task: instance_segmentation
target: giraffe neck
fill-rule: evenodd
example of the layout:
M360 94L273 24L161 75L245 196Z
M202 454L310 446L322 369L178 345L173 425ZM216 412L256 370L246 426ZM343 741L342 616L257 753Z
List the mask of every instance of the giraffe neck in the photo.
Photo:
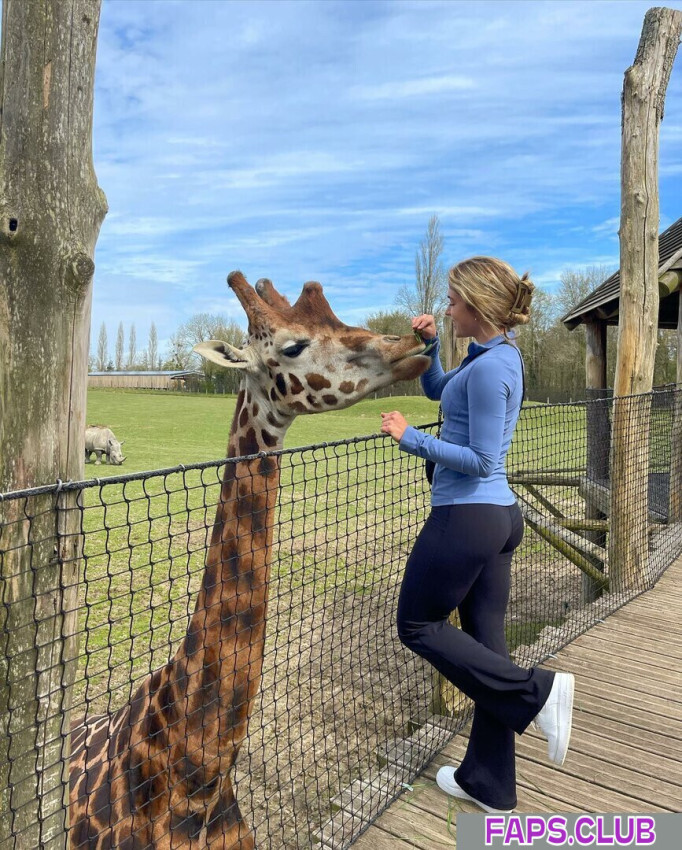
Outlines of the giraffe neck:
M260 684L264 646L273 523L279 484L279 457L268 456L226 464L199 596L186 636L174 660L179 666L177 678L186 683L188 727L183 733L188 739L196 735L195 751L204 763L209 763L223 771L231 767L247 730L248 719ZM245 381L240 390L228 446L228 459L281 449L286 431L292 420L272 413L261 393Z
M248 374L240 385L228 445L227 458L236 458L264 452L275 451L282 448L286 432L295 417L286 415L272 409L272 402L265 392Z

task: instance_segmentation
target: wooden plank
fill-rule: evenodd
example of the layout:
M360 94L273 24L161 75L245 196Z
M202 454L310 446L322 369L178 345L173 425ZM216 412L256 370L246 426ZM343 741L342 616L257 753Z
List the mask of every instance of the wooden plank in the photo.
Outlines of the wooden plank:
M549 762L546 755L546 741L534 732L529 732L517 738L517 783L543 796L551 797L556 807L553 811L564 811L564 806L571 806L570 811L608 812L617 811L635 812L654 811L670 811L667 807L646 801L632 790L637 788L637 784L624 786L624 790L611 788L601 782L596 758L587 778L578 768L586 769L581 756L574 760L571 750L563 768L559 768ZM453 744L445 748L442 755L455 757L447 763L457 764L465 751L461 741L460 746L453 751ZM432 771L429 766L425 775ZM639 776L631 771L631 776Z
M639 751L641 761L645 764L649 753L665 753L670 757L682 762L682 738L671 734L667 734L639 726L635 728L631 725L627 725L603 714L595 715L587 711L583 707L576 722L583 731L597 733L605 740L620 742L626 741L628 746Z
M666 808L640 800L633 788L633 793L623 793L604 787L598 782L599 774L586 778L572 772L561 772L549 763L545 764L520 758L517 764L517 775L522 782L527 777L538 790L561 802L556 811L564 811L564 806L570 806L572 810L588 812L630 812L635 813L661 811L670 811Z
M647 625L634 622L627 623L621 620L614 620L610 617L600 623L578 638L572 643L577 646L588 645L594 641L613 642L642 650L650 651L654 654L667 654L671 648L675 651L679 636L672 637L674 625L661 621L658 628L653 630Z
M641 595L630 605L625 606L624 611L630 615L635 615L641 611L644 612L657 611L663 618L674 619L674 610L670 609L667 604L667 600L671 599L677 602L682 601L682 593L679 588L669 585L664 592L666 597L664 601L660 596L651 597L650 592Z
M405 768L399 768L391 765L384 768L377 774L366 780L358 779L333 798L330 803L333 812L342 809L363 819L370 819L378 814L383 808L388 800L394 797L406 783L409 773Z
M416 845L411 841L407 841L390 832L387 832L378 821L371 828L369 832L365 832L353 843L352 847L356 850L412 850Z
M584 635L576 639L587 644L593 639L602 637L607 640L615 639L620 643L624 638L629 640L630 646L651 648L655 652L661 652L667 650L674 642L679 642L680 638L674 631L676 624L661 618L658 629L651 629L649 625L621 619L616 620L609 616L603 623L599 623ZM632 636L636 637L634 642ZM638 639L643 638L644 642Z
M665 673L669 679L679 681L679 674L671 664L672 657L656 651L648 651L644 654L629 642L619 642L619 636L616 632L612 640L594 637L588 642L583 642L579 648L570 644L562 650L562 657L565 650L572 649L566 653L567 657L582 657L582 653L586 653L585 660L589 663L599 664L606 666L616 662L613 655L617 653L617 660L633 669L639 660L645 659L647 667L652 667L652 675L656 675L660 672ZM665 675L662 680L667 680Z
M675 627L677 623L676 612L677 606L682 602L682 598L671 593L667 595L665 606L649 600L645 597L640 597L637 606L621 608L622 616L614 621L620 628L625 628L628 623L637 624L643 626L653 626L652 634L656 634L657 629L664 623L672 627L674 636L679 638L679 632Z
M631 681L633 673L633 665L626 660L619 661L602 653L601 658L591 663L589 654L586 658L586 649L579 653L568 654L562 652L561 659L561 669L576 674L581 681L589 679L609 683L618 687ZM638 676L638 690L646 690L647 694L682 703L682 694L670 685L680 686L682 679L679 673L661 668L656 668L655 674L642 677ZM646 688L641 686L646 682Z
M553 767L557 774L573 778L578 777L604 792L613 792L621 795L629 791L638 801L657 806L659 810L676 811L680 800L680 788L637 769L633 770L618 764L610 763L607 771L601 759L574 749L570 748L564 767ZM542 766L548 763L545 750L538 755L537 748L530 745L525 736L521 736L517 743L517 752L519 757L524 757L533 762L537 761Z
M671 656L678 657L678 651L679 639L673 631L674 624L666 621L652 617L646 617L641 614L634 614L626 618L622 618L614 628L618 630L623 634L630 634L633 630L637 629L646 636L648 632L657 632L660 634L670 633L670 637L666 642L668 646L668 651Z
M522 502L520 506L526 522L537 532L544 531L553 537L567 544L585 557L591 557L599 559L602 563L607 564L607 554L603 547L597 545L587 540L583 537L562 527L559 522L551 520L529 505Z
M619 632L624 635L639 634L647 640L651 639L653 649L657 650L656 643L663 643L675 650L675 645L679 643L682 636L678 631L678 625L674 620L670 620L666 617L656 617L650 614L645 610L614 619L613 614L604 621L603 625L615 632ZM587 639L589 635L595 635L599 633L598 628L603 623L599 623L589 631L578 637L576 641Z
M678 811L682 792L682 677L679 652L682 639L682 623L675 600L682 600L682 557L671 567L655 587L577 638L542 666L552 669L575 670L578 679L571 749L561 769L547 761L545 739L531 729L517 740L518 812L638 812ZM467 746L466 732L453 737L413 783L414 792L403 794L354 845L363 850L454 847L455 829L446 819L456 820L457 811L480 811L471 804L451 800L435 786L435 776L440 765L460 763ZM438 718L431 718L431 725L438 726ZM449 721L443 720L444 732Z
M655 655L664 658L679 658L680 647L678 638L665 638L668 629L664 625L655 632L656 636L648 629L636 624L612 623L607 623L575 639L572 643L574 650L581 651L583 647L598 646L613 646L611 654L617 656L629 649L639 650L639 657L650 656L655 660Z
M630 603L623 607L623 612L629 616L633 616L641 612L657 611L662 616L672 619L674 616L674 611L669 608L666 601L671 598L677 601L682 600L682 594L677 587L673 585L669 585L666 589L661 591L661 595L656 595L652 597L650 590L640 595Z
M678 702L640 692L635 688L624 685L617 687L604 683L599 680L580 676L577 687L575 701L579 708L583 695L590 695L600 698L606 703L613 705L627 706L628 708L639 707L661 717L667 718L672 722L682 722L682 704ZM566 665L561 660L552 662L551 669L564 669ZM580 673L579 664L574 667ZM549 663L545 666L550 667Z
M669 734L682 738L682 722L671 719L663 715L652 714L645 708L607 701L600 696L595 696L583 690L576 705L576 714L585 712L600 717L605 717L621 724L625 727L630 726L636 731L640 729L647 729L663 735Z
M395 842L401 841L411 847L423 850L456 848L455 814L459 807L456 803L449 825L448 820L449 803L447 797L443 795L443 813L439 816L414 805L407 795L403 795L392 805L391 809L380 818L364 838L358 840L352 847L368 850L373 850L374 846L371 842L377 828L384 833L389 833ZM481 811L466 803L462 805L468 812Z
M570 745L571 752L597 758L602 765L614 764L641 774L643 770L647 776L654 776L661 780L678 801L682 798L680 787L682 783L682 765L674 758L655 752L648 752L647 759L643 760L641 751L624 740L616 742L603 738L599 731L587 731L583 729L579 718L577 727L572 730ZM671 789L670 785L678 786L677 790ZM572 769L576 766L571 764Z
M515 810L519 812L562 811L581 811L572 805L566 808L567 804L539 791L534 782L517 775L517 784L518 804ZM423 778L431 780L434 784L437 771L443 765L456 765L460 763L465 753L467 742L467 737L463 734L458 736L445 749L427 768L422 774ZM475 806L472 810L480 812Z
M341 810L319 829L312 832L311 837L313 842L331 850L340 850L368 823Z
M527 472L523 473L515 472L511 472L508 477L509 483L513 485L536 485L570 487L579 487L581 480L581 476L562 473L534 472Z
M433 754L440 750L445 743L452 737L452 732L440 726L427 722L410 737L396 742L391 746L378 751L379 762L383 765L390 764L400 767L406 767L418 771Z

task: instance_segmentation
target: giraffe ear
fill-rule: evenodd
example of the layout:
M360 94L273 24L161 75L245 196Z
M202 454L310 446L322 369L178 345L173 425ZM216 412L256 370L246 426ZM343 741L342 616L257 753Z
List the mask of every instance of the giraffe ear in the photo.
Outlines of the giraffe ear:
M222 367L227 368L248 369L252 364L252 352L248 347L241 349L236 348L228 343L218 340L210 340L199 343L192 349L204 358Z

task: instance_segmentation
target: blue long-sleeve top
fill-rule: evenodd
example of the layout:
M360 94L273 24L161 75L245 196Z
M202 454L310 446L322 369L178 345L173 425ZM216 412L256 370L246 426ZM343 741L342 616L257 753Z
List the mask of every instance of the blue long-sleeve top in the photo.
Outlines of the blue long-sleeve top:
M400 442L401 450L435 462L431 502L433 506L469 503L509 505L514 503L515 497L508 484L504 463L518 417L523 395L523 378L521 356L514 346L505 344L501 335L483 344L471 343L466 357L457 369L445 373L439 359L439 339L431 352L432 364L420 379L427 398L441 401L443 421L439 438L408 426Z

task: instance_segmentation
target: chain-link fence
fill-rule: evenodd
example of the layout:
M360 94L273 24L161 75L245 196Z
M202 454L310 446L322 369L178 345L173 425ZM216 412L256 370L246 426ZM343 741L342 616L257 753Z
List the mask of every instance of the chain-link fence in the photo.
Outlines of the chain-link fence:
M45 848L67 823L72 848L186 847L265 848L347 847L468 719L468 706L399 642L393 621L405 560L428 511L429 495L421 461L403 453L385 436L371 436L245 460L225 461L6 494L0 500L0 850ZM509 475L527 521L527 534L515 556L507 638L519 664L537 663L652 583L681 552L682 390L629 398L625 418L608 398L567 405L528 405L523 410L508 461ZM645 556L625 570L610 525L642 491L649 498L644 514ZM644 439L636 459L612 497L611 428L613 418ZM61 768L71 749L71 788ZM73 727L70 735L62 718L69 707Z

